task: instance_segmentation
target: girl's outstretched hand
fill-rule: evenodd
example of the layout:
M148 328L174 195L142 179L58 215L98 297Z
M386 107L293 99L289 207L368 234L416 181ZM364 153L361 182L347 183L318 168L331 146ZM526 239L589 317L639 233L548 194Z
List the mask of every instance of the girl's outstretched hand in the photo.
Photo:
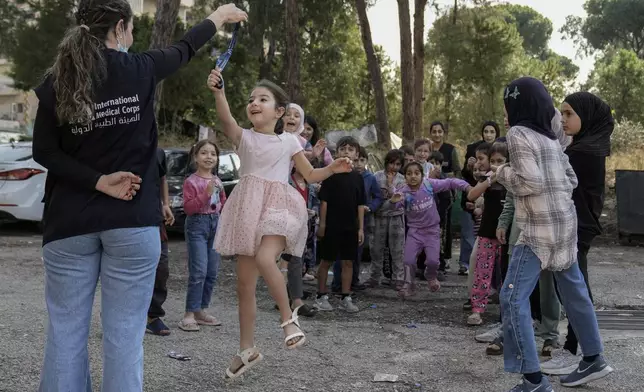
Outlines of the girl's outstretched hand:
M326 148L326 141L323 139L319 139L316 144L312 149L313 153L316 158L320 157L323 153L325 148Z
M329 167L333 173L345 173L349 172L353 169L353 165L351 160L349 158L343 157L345 158L339 158L333 161L329 166Z
M212 70L207 80L207 85L209 89L215 93L222 93L224 92L224 88L218 88L220 82L223 78L221 72L221 70L217 68Z

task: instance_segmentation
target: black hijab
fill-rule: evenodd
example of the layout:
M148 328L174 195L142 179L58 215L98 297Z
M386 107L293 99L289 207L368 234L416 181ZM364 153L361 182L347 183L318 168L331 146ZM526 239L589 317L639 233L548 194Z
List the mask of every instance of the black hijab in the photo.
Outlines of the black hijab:
M551 127L551 121L555 114L555 110L552 99L542 82L534 78L528 77L523 77L513 81L506 87L504 95L504 102L508 117L509 126L524 126L553 140L558 140Z
M596 156L605 157L610 155L610 138L614 128L614 119L612 115L610 106L597 96L587 92L580 92L569 95L564 101L569 104L581 120L581 129L578 134L573 137L572 142L567 148L567 152L577 151Z

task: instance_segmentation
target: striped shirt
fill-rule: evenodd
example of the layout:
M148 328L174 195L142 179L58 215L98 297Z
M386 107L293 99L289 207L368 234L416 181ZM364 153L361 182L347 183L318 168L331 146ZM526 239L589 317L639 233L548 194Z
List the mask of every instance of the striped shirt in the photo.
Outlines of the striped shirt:
M575 207L572 198L572 192L579 182L559 143L525 127L516 126L511 128L507 136L510 163L500 166L497 171L497 179L515 198L515 210L517 226L521 231L517 243L529 246L540 260L544 270L563 270L569 268L577 259L577 219Z

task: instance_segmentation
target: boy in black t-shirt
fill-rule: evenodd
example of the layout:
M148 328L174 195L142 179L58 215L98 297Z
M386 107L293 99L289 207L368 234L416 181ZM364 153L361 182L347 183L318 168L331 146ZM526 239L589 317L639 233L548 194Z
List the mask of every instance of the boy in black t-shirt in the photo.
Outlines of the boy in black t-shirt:
M364 240L364 208L366 204L366 198L363 179L361 173L353 172L335 174L323 182L318 196L321 202L320 209L320 221L318 231L320 256L322 260L318 269L318 277L319 287L315 306L322 311L334 310L328 301L327 286L328 271L333 262L338 259L342 260L342 299L341 308L349 312L356 312L360 310L353 303L350 294L353 271L353 263L357 256L357 250ZM347 157L354 161L358 157L359 143L352 137L342 137L337 144L337 157Z

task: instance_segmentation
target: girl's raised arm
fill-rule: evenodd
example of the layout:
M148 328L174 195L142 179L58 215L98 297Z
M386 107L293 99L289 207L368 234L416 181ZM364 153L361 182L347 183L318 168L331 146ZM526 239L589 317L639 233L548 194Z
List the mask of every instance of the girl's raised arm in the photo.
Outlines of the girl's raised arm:
M207 84L210 90L214 93L216 104L216 109L217 115L221 123L223 132L232 142L238 148L242 134L242 129L233 117L228 104L223 86L221 89L217 87L222 79L220 70L216 69L212 70L208 78Z
M339 158L332 162L330 165L323 168L315 169L313 167L304 154L303 150L301 150L293 155L292 158L295 164L296 169L304 178L309 183L317 183L323 181L335 173L340 173L352 171L352 162L347 158Z

